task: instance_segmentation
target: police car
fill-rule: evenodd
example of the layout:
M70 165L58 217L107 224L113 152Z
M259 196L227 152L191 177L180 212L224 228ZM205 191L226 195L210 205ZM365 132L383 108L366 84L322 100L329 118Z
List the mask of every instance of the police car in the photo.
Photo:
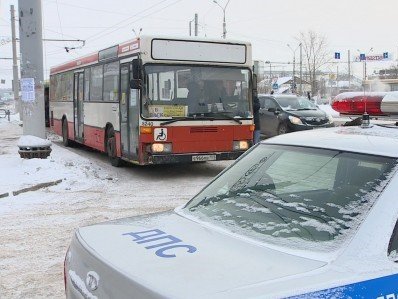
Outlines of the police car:
M255 146L219 175L184 206L169 212L129 218L79 228L75 233L65 259L65 276L66 298L332 298L398 298L398 127L374 126L363 127L343 127L306 131L283 135L266 140Z

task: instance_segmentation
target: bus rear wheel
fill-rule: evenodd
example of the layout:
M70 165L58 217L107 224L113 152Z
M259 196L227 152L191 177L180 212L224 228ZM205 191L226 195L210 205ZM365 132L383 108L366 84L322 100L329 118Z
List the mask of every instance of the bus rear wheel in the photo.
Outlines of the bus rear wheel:
M122 165L122 161L118 156L117 158L116 142L116 138L114 130L111 126L107 131L106 148L107 153L112 166L118 167Z
M70 142L68 134L68 124L66 119L63 119L62 124L62 142L65 147L66 147L70 146Z

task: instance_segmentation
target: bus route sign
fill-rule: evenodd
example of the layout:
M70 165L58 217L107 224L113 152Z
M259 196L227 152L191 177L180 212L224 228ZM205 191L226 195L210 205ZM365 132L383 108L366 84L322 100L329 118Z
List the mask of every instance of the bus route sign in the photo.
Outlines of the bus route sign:
M159 118L168 117L182 117L187 116L187 106L181 105L152 105L148 106L149 113L149 117Z

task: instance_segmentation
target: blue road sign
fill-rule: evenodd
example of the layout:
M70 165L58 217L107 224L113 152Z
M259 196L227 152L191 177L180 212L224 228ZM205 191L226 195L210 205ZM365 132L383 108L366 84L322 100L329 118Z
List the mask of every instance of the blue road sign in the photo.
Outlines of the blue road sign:
M339 52L335 52L335 59L340 59L340 53Z
M275 84L272 84L272 89L277 90L279 87L277 83L273 83Z
M363 52L361 55L360 53L360 61L366 60L366 56Z
M383 59L388 59L389 57L388 56L388 52L384 52L383 55Z

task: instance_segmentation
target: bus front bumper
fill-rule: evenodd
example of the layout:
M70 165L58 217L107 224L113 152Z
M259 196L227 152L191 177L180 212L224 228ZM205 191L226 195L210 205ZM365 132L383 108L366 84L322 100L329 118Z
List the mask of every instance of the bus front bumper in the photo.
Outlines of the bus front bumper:
M232 160L236 159L246 151L237 151L235 152L199 153L181 154L162 154L164 155L158 154L148 156L148 164L160 164L183 163L202 162L209 161Z

